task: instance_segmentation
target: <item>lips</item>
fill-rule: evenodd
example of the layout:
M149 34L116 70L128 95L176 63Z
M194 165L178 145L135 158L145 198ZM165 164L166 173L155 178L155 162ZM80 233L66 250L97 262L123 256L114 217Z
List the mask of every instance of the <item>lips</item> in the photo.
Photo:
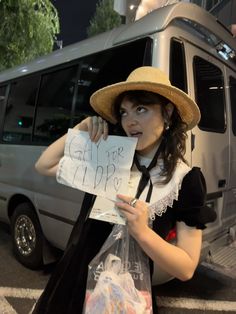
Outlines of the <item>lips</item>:
M130 136L133 137L138 137L142 135L142 132L130 132Z

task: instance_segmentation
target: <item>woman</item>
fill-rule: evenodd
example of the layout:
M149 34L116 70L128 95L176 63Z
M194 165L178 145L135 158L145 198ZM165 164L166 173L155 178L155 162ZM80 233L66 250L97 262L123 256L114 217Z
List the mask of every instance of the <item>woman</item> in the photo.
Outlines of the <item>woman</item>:
M191 129L200 121L200 113L196 104L186 93L171 85L165 74L157 68L151 67L140 67L133 71L125 81L102 88L92 95L90 101L91 105L100 116L87 118L74 128L84 131L88 131L92 141L97 142L101 137L108 138L108 125L106 121L120 125L126 136L138 138L131 176L128 195L117 195L116 206L127 221L128 230L130 234L150 259L158 268L181 280L187 280L192 277L198 264L201 249L202 231L207 223L215 220L215 213L205 205L206 190L205 181L200 169L195 167L191 169L184 160L186 131ZM69 246L47 286L36 307L34 313L71 313L82 313L83 304L85 295L88 264L99 251L112 229L112 225L108 223L94 220L87 218L79 236L75 236L77 228L74 228L72 239ZM46 149L36 164L36 169L42 174L55 176L60 158L64 155L65 135ZM172 228L176 228L176 244L172 244L165 240ZM153 303L154 313L156 313L155 303ZM150 225L149 218L154 222Z

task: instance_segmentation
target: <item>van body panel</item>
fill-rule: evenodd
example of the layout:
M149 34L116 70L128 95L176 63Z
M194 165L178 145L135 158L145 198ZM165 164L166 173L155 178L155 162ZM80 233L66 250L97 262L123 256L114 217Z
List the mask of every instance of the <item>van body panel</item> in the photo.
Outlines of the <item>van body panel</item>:
M229 232L229 226L236 224L235 195L235 188L232 187L233 176L230 169L235 167L232 163L232 153L234 149L232 144L235 140L235 136L232 135L231 124L229 122L231 115L229 112L229 101L225 102L225 115L227 126L224 133L209 132L202 130L197 126L190 132L188 132L188 138L186 144L187 148L185 157L191 166L197 166L201 168L206 179L207 187L207 191L209 196L208 203L213 206L217 214L217 218L215 222L211 224L204 232L204 240L211 241L217 237ZM177 38L181 40L184 46L186 59L188 91L189 95L195 99L195 89L193 59L195 56L199 56L219 68L224 76L225 87L225 92L227 92L226 79L224 72L226 67L230 71L234 72L225 66L225 60L222 60L214 48L210 47L192 34L187 32L185 28L180 28L178 23L171 25L163 31L152 35L154 39L153 58L153 65L159 67L168 74L170 65L166 58L169 54L169 45L171 38ZM191 148L191 135L194 139L194 149ZM220 182L225 181L226 185L219 187Z
M217 214L217 218L215 222L211 223L210 228L207 228L205 232L208 236L208 240L213 239L218 236L227 231L224 227L224 209L225 201L229 188L229 128L227 127L224 133L210 132L202 130L197 126L191 131L195 138L195 146L192 152L192 164L201 168L206 180L207 186L207 193L213 196L208 200L214 208ZM188 74L189 72L189 93L195 100L195 88L196 84L193 69L193 63L194 57L198 56L207 61L215 65L223 72L223 65L216 59L208 55L203 51L187 43L186 42L187 67L189 67ZM225 180L226 184L220 188L219 184L221 180Z
M33 204L37 212L41 225L43 231L48 241L64 250L73 225L77 219L81 205L84 196L84 192L58 184L54 178L42 176L38 175L34 167L35 163L43 149L37 146L7 145L1 144L1 154L0 195L1 199L5 199L4 204L4 211L0 204L0 219L5 222L9 222L9 214L11 207L6 212L7 204L10 204L13 197L22 196L27 200ZM16 150L18 153L18 159L14 158ZM59 230L61 232L55 232Z
M233 79L235 84L236 80L236 73L229 68L225 67L224 71L225 79L225 89L227 105L227 109L229 136L229 171L228 184L228 188L225 200L223 215L223 226L226 227L235 224L236 218L236 208L235 204L236 200L236 134L233 133L233 127L235 130L235 114L232 109L236 107L235 99L236 98L232 99L232 93L236 94L236 85L232 85L231 79L232 81Z
M232 36L229 31L226 31L213 15L199 7L198 5L181 2L176 4L172 5L165 6L157 10L153 11L141 19L136 21L135 23L129 24L128 33L127 31L121 32L114 42L114 44L118 44L131 39L137 38L141 35L145 35L159 32L167 28L174 20L179 19L188 19L200 25L203 25L212 33L219 36L219 38L224 38L230 45L234 46L235 44L234 40Z

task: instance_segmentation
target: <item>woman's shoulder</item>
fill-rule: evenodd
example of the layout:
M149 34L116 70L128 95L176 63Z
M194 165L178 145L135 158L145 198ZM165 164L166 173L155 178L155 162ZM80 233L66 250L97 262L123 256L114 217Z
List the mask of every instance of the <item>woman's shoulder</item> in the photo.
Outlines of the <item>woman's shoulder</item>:
M179 199L183 198L191 200L199 201L201 203L205 202L206 194L207 190L206 189L206 183L205 178L200 168L198 167L193 167L183 178L179 195Z
M204 177L203 173L202 172L200 167L195 166L193 167L192 167L188 173L187 173L185 177L187 177L184 179L189 179L193 180L195 178L199 178L205 180Z
M187 225L196 227L200 229L205 229L205 224L214 221L216 218L216 214L214 210L210 208L206 205L206 197L207 193L206 182L203 173L199 167L194 167L184 176L179 194L178 200L174 201L173 208L176 216L176 220L180 221L184 221Z

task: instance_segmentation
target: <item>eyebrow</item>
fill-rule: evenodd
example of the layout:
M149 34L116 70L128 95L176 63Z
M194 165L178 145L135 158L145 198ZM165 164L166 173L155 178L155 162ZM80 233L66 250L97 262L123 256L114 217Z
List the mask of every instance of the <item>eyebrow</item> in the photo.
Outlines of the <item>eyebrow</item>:
M145 106L145 104L137 103L136 104L132 103L131 109L132 109L135 107L141 106L139 105ZM126 109L123 105L122 107L122 103L120 106L120 111L121 109L125 110Z

